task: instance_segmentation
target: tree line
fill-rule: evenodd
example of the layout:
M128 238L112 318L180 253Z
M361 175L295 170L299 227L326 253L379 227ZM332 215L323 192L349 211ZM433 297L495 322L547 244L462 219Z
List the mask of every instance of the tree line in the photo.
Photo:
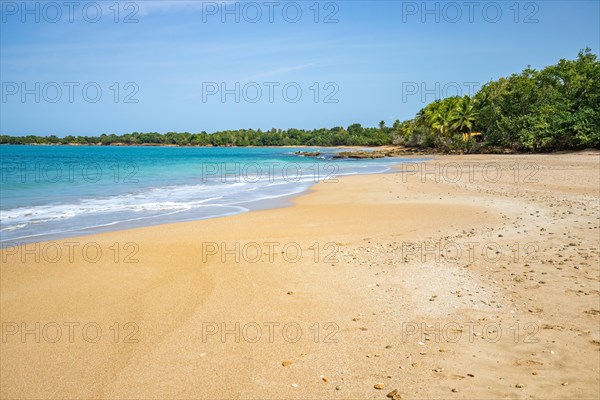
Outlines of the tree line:
M580 52L575 60L560 60L558 64L550 66L538 71L529 67L519 73L487 83L472 97L451 97L430 103L420 111L414 119L397 124L394 128L394 143L412 146L433 147L443 151L460 150L472 150L509 149L517 151L548 151L574 149L590 147L600 148L600 64L589 48ZM483 134L484 143L475 143L471 136L475 132Z
M267 131L250 129L231 130L215 132L210 134L205 132L197 133L183 132L185 133L170 132L163 134L153 132L145 133L135 132L122 135L104 134L97 136L67 136L59 139L56 135L48 136L26 136L22 137L0 136L0 144L68 144L91 145L112 145L116 144L135 145L167 145L190 146L314 146L379 146L391 143L390 129L365 128L358 124L353 124L347 128L339 127L308 130L298 129L272 129Z
M378 146L390 144L431 149L446 152L482 152L510 150L515 151L547 151L580 149L590 147L600 148L600 63L596 55L588 48L579 52L575 60L561 60L556 64L538 71L529 67L519 73L487 83L474 96L450 97L434 101L420 110L414 118L403 122L396 120L391 128L381 121L378 127L363 127L357 123L350 126L307 130L299 129L273 129L265 131L250 129L231 130L209 133L170 132L165 134L136 132L121 135L105 134L98 136L27 136L17 137L5 135L0 136L0 144L159 145L198 146ZM481 143L474 138L484 138Z

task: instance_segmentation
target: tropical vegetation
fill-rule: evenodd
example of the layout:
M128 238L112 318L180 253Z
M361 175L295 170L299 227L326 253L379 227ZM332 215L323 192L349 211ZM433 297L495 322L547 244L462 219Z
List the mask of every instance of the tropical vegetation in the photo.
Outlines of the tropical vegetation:
M199 146L378 146L390 144L431 149L444 152L533 151L549 151L600 147L600 63L597 56L588 48L579 52L575 60L562 60L539 71L528 67L520 73L485 84L474 96L452 97L436 100L422 108L414 118L403 122L397 121L389 128L382 120L376 128L364 127L357 123L349 126L308 130L298 129L273 129L265 131L250 129L231 130L212 133L171 132L164 134L135 132L122 135L104 134L97 136L29 136L17 137L5 135L0 136L0 144L161 145ZM472 135L485 138L483 142L477 144Z

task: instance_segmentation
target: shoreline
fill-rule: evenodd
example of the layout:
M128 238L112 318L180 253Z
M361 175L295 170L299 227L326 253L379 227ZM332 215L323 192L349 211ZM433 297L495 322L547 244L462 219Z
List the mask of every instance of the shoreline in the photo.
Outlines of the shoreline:
M43 233L28 236L24 236L0 241L0 248L4 249L29 244L40 243L105 233L116 232L125 230L166 225L183 222L192 222L238 215L260 210L284 208L293 205L293 199L308 193L313 186L321 182L315 178L302 190L291 193L278 194L264 199L256 199L225 206L236 210L216 215L188 217L182 219L162 220L171 213L147 218L146 224L137 226L129 224L128 221L115 221L107 224L91 226L57 232ZM381 166L387 170L379 172L344 172L330 177L337 179L347 176L384 174L393 172L394 168L405 161L390 162L390 164ZM402 159L413 159L422 161L423 157L408 155ZM223 205L215 204L215 208Z
M594 154L522 156L439 156L411 172L345 176L336 183L319 183L293 199L291 207L255 211L227 217L110 232L55 242L78 242L71 260L67 253L52 263L50 252L35 262L33 254L2 254L0 313L2 323L41 324L40 343L33 342L33 333L22 342L18 333L9 335L2 345L1 398L93 397L98 398L382 398L396 388L403 398L598 397L600 351L598 269L599 159ZM96 342L85 341L77 329L73 344L67 340L65 322L100 325L104 335ZM466 252L454 263L445 252L424 255L410 246L420 243L437 245L458 244ZM44 327L53 322L63 327L63 339L53 343ZM464 166L480 163L456 182L450 174L452 165ZM94 242L104 254L97 260L79 250ZM499 259L481 256L480 251L497 244L502 252ZM497 181L483 171L493 164L503 175ZM132 324L114 342L114 324ZM300 326L302 335L296 340L282 327ZM532 181L525 162L538 166ZM477 243L474 260L468 256L469 243ZM422 324L442 326L446 330L422 329ZM500 335L482 330L484 326L502 330ZM122 342L133 331L136 342ZM262 336L256 336L256 326L262 327ZM531 242L540 247L531 254ZM514 165L523 167L516 176Z
M124 148L131 147L191 148L249 148L258 149L262 148L275 149L279 148L300 149L320 149L353 150L349 153L373 152L374 153L391 153L396 152L396 155L386 155L380 158L390 158L402 156L445 156L456 155L465 156L498 155L503 156L534 155L553 155L576 154L600 154L600 149L596 148L589 148L561 150L557 150L546 152L522 151L513 150L508 148L483 148L479 150L486 150L471 153L462 151L445 152L429 148L411 147L394 145L366 146L319 146L305 145L259 146L230 146L196 145L158 144L127 144L123 143L113 144L85 144L73 143L65 144L37 143L17 144L5 143L0 146L27 146L70 147L120 147ZM359 158L368 158L366 157L356 157Z
M399 147L394 145L374 146L318 146L308 145L304 146L300 145L264 146L254 146L250 145L246 146L225 146L203 145L188 145L166 144L127 144L123 143L115 144L87 144L71 143L67 144L57 143L56 144L50 143L34 143L20 144L2 143L0 146L62 146L67 147L71 146L92 147L157 147L198 148L317 148L340 149L350 149L373 148L392 148Z
M74 230L40 234L2 240L0 244L1 248L11 247L33 243L37 243L91 235L102 233L156 226L181 222L190 222L242 214L256 210L287 207L291 204L289 200L306 193L306 189L299 192L277 196L271 198L240 203L230 207L244 209L223 214L200 217L188 217L178 220L160 221L165 215L149 217L147 225L138 226L127 224L127 221L116 221L106 224L81 228ZM571 155L575 156L582 155L600 155L600 150L593 150L560 152L543 155L548 157ZM400 154L394 157L384 157L383 159L401 158L406 159L418 159L419 161L428 156L423 154ZM364 173L368 175L392 172L401 162L396 162L386 166L387 172ZM525 154L504 154L497 157L516 157L533 156ZM248 208L243 204L258 204L268 202L267 206L252 207ZM318 157L310 155L297 154L298 157L310 159ZM459 156L476 158L483 156L476 154L461 155ZM433 154L428 157L446 157L451 155ZM388 149L397 149L397 147L381 146L381 151ZM352 155L341 158L352 158L363 159L369 157L353 157ZM313 181L307 189L308 189L317 183ZM38 236L44 237L41 239L31 239ZM356 153L363 153L359 149ZM337 177L348 176L342 174ZM346 147L337 147L341 150ZM115 225L120 227L110 228Z

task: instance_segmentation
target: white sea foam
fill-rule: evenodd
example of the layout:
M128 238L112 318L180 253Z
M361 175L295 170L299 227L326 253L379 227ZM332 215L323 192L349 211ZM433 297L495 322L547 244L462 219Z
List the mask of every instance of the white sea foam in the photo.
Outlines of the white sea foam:
M281 199L301 193L313 184L325 180L334 180L341 176L385 172L390 169L389 165L373 162L369 163L349 161L336 170L325 168L327 164L317 167L298 164L300 168L295 167L286 172L278 170L271 176L250 175L244 176L226 175L200 180L193 176L189 179L184 175L174 174L183 184L166 179L156 180L152 187L127 187L120 193L110 195L116 188L108 186L104 191L94 187L87 191L76 192L80 187L59 188L66 194L57 190L54 196L44 204L35 204L35 198L31 198L33 204L0 209L0 229L3 241L19 241L29 242L90 233L165 223L210 218L242 213L251 209L274 207L281 204Z

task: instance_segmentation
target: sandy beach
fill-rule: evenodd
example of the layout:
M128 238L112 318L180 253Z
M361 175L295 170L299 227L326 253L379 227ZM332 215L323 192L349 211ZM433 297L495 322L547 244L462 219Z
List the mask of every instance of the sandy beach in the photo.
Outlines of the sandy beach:
M600 203L600 155L597 151L565 154L523 155L434 156L430 162L398 167L395 173L344 177L335 182L319 183L284 208L258 211L229 217L128 230L4 249L0 274L2 341L0 345L0 395L2 399L65 398L150 399L166 398L321 399L413 398L476 399L518 398L593 399L600 397Z

